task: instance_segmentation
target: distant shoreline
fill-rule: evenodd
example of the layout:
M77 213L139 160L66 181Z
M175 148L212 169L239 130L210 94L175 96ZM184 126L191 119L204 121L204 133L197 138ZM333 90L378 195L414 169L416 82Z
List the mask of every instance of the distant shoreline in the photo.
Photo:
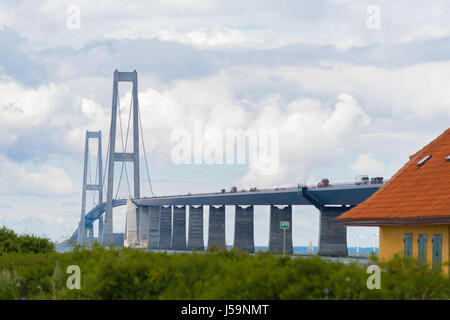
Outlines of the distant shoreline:
M370 256L373 251L373 247L359 247L357 252L357 247L348 247L348 254L349 254L348 258L366 258ZM314 255L318 252L318 247L313 247L313 252L309 252L309 247L305 246L294 246L293 249L294 254L305 255ZM72 250L74 246L61 243L56 245L56 252L67 252ZM262 251L267 251L269 247L265 246L255 246L255 252ZM228 244L226 249L231 249L234 247ZM375 254L378 255L378 248L375 248ZM189 252L187 251L179 251L182 252ZM171 249L167 251L172 251Z

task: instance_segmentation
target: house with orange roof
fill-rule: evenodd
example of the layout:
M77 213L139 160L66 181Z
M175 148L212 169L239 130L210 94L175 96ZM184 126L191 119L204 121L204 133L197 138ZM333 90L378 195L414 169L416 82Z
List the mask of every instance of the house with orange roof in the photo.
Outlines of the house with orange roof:
M420 263L426 263L435 267L440 267L442 263L450 261L450 128L409 158L409 161L383 186L363 203L339 216L337 220L348 226L379 226L379 260L387 260L391 258L397 253L402 253L406 256L412 256L418 259Z

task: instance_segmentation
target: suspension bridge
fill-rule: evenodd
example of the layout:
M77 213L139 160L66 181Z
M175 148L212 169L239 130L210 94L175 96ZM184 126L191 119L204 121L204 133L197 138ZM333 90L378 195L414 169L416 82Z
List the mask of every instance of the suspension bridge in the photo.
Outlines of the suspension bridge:
M250 252L254 252L254 206L270 206L270 226L268 240L270 251L292 253L292 207L296 205L312 205L318 209L320 216L319 241L318 255L347 256L347 244L346 227L334 219L339 215L362 202L373 194L383 184L347 184L331 185L322 189L316 186L298 185L290 188L254 189L243 191L237 191L165 196L155 196L151 182L138 101L138 83L137 72L120 72L115 69L113 83L112 110L105 169L102 163L102 136L100 131L86 131L81 213L80 224L70 239L84 245L94 239L94 222L98 220L98 241L104 245L113 244L122 245L127 238L127 225L124 234L113 234L113 208L127 204L127 199L118 195L124 176L128 193L133 196L131 200L136 208L135 213L137 245L143 248L166 250L204 250L213 246L225 248L225 222L226 206L234 206L234 247ZM132 89L126 131L123 125L118 90L119 82L132 82ZM151 196L141 198L140 187L140 140L142 144L146 172ZM90 167L89 144L92 139L97 139L98 148L94 179ZM203 210L209 208L208 240L205 246L204 231ZM115 163L121 163L118 184L114 189ZM119 121L121 152L116 152L117 120ZM133 189L131 186L126 163L133 164ZM87 197L88 192L92 194L93 208L86 213ZM127 152L129 145L129 136L132 128L132 152ZM106 202L102 199L106 190ZM189 224L186 229L187 215Z

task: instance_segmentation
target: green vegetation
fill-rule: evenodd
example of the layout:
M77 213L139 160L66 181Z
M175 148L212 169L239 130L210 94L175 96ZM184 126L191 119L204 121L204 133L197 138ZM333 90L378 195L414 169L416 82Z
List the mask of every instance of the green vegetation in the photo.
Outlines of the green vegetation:
M369 290L365 284L370 275L366 273L367 265L356 263L346 264L316 257L285 257L264 252L252 255L236 250L227 251L217 250L206 253L195 253L171 254L112 248L106 248L95 245L92 249L75 248L72 252L62 253L51 251L43 253L14 253L0 256L0 299L19 299L23 297L30 299L446 299L450 298L450 279L442 274L424 266L419 266L414 260L405 260L398 257L388 263L381 265L381 290ZM69 290L65 284L69 276L66 272L68 265L78 265L81 270L81 290Z
M375 257L366 265L355 262L347 264L314 256L293 258L263 252L253 255L236 250L227 251L215 249L206 253L183 253L169 254L100 246L96 244L90 249L77 247L71 252L59 253L54 250L54 245L49 240L31 236L19 236L4 227L0 231L0 299L211 299L450 299L450 279L440 272L419 264L414 260L397 257L390 262L381 264L381 290L369 290L366 285L369 275L366 271L367 265L377 263ZM65 273L69 265L78 265L81 271L81 289L68 290L66 283L71 274Z
M14 231L10 230L3 226L0 230L0 256L1 256L13 253L43 253L56 250L54 244L48 239L35 236L31 235L24 235L18 236Z

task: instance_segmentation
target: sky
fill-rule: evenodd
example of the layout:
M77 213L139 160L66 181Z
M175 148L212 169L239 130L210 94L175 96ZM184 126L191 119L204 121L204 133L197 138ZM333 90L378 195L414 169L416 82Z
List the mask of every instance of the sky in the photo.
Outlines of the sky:
M160 195L219 191L234 185L238 188L292 186L305 182L314 184L326 177L333 183L354 181L356 175L391 177L414 153L450 126L450 1L377 0L257 1L170 0L158 1L59 1L3 0L0 6L0 223L20 233L32 233L60 241L73 234L80 217L84 143L85 132L101 130L103 135L103 158L106 154L111 112L113 70L138 72L140 106L145 149L154 193ZM196 123L221 134L234 129L277 132L278 165L275 174L262 174L259 166L248 162L229 164L180 164L173 160L174 132L194 133ZM318 245L319 211L311 206L293 208L293 245ZM348 246L378 246L377 228L350 227L348 231ZM255 211L255 245L268 245L269 208L259 206ZM126 132L131 87L126 83L119 87L121 118ZM233 243L234 213L230 207L226 219L226 242ZM114 231L124 230L124 207L114 212ZM146 171L141 165L142 196L151 196ZM95 148L93 144L90 159L90 176L95 176ZM124 177L118 193L124 197L129 193ZM88 200L88 211L95 203L91 196ZM205 210L205 236L207 231L207 214Z

